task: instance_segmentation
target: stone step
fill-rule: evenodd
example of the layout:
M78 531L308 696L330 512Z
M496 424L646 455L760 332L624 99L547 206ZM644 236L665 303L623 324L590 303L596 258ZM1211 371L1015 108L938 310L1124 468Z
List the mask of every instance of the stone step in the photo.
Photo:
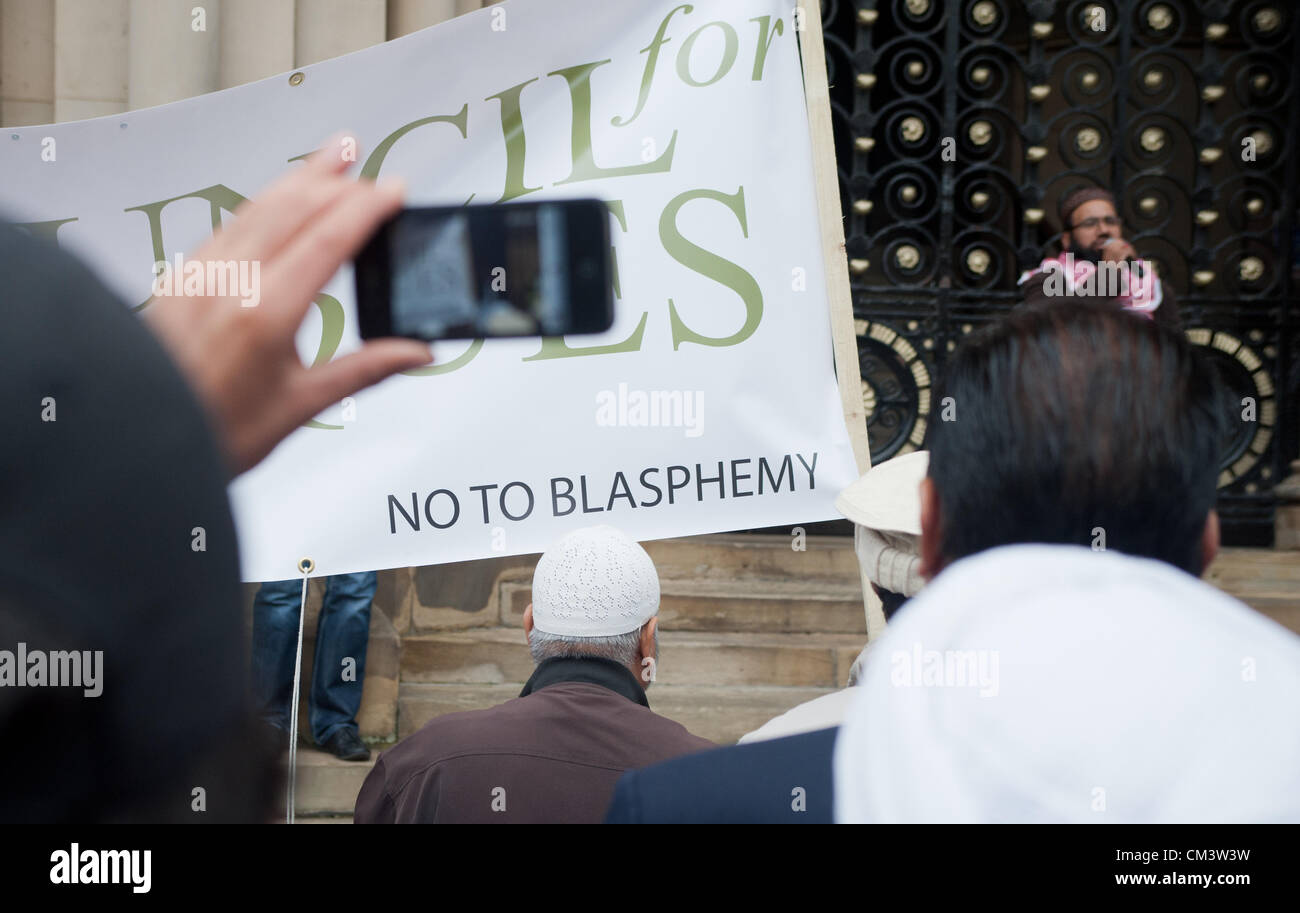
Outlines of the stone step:
M804 551L793 550L790 536L721 534L644 542L659 571L663 594L662 621L670 630L716 631L723 630L863 633L864 626L859 577L851 537L821 536L806 538ZM517 624L530 595L531 580L538 555L526 555L380 573L380 592L375 603L391 616L400 634ZM1230 547L1223 550L1205 579L1291 628L1300 632L1300 552Z
M656 564L661 581L681 580L695 583L745 587L749 581L794 582L816 591L819 583L854 589L860 586L851 537L809 536L800 541L789 535L718 534L643 542ZM464 629L499 624L502 618L520 612L527 600L505 613L500 597L503 584L530 586L539 555L532 554L381 572L376 604L389 614L399 632ZM815 629L820 618L784 620L786 607L778 607L773 630ZM846 605L828 629L839 630L849 623ZM690 611L681 627L690 627ZM691 591L678 589L678 594L689 595Z
M835 690L830 688L786 687L715 687L653 684L648 692L651 708L657 713L679 722L694 734L720 744L728 744L795 706ZM521 686L515 683L489 685L413 683L404 683L400 689L398 715L399 736L404 739L437 715L465 710L484 709L517 697Z
M717 580L722 582L743 581L751 579L821 581L858 585L859 575L852 537L822 536L806 536L800 541L793 536L746 534L718 534L649 541L641 543L655 563L661 579L670 578L699 581Z
M1243 548L1224 548L1203 576L1206 581L1242 601L1300 635L1300 552L1292 551Z
M664 685L740 686L745 685L835 688L846 684L849 668L865 643L865 635L832 633L786 634L756 632L707 633L667 631L659 635L660 655L654 681ZM524 683L534 668L521 628L498 627L407 636L403 641L401 681L431 683Z
M295 817L304 815L304 821L337 823L351 820L357 795L366 777L374 765L380 749L372 746L372 760L365 762L343 761L321 750L300 745L297 750L297 774L295 786ZM285 798L283 794L276 802L275 811L279 820L283 821ZM346 816L310 818L305 816ZM287 763L287 753L282 760Z
M718 579L707 576L699 580L661 578L660 624L670 631L696 631L703 632L736 631L782 633L846 633L865 638L865 616L860 582L856 576L848 582L823 580ZM523 612L531 598L531 582L503 580L500 585L501 625L519 627Z

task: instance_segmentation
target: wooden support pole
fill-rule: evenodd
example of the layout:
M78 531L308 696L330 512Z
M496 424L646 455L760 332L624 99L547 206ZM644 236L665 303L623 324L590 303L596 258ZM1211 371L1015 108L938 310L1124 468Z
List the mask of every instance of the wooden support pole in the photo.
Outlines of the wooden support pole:
M795 31L800 44L804 86L812 148L821 242L836 373L846 427L860 473L866 473L871 464L852 306L852 299L834 146L833 131L819 4L797 7L803 28ZM875 639L886 628L881 602L864 578L864 604L868 641Z
M865 473L871 466L852 307L852 300L834 146L832 122L819 9L801 7L804 30L795 32L800 42L807 111L811 140L823 259L837 377L847 429L860 473Z

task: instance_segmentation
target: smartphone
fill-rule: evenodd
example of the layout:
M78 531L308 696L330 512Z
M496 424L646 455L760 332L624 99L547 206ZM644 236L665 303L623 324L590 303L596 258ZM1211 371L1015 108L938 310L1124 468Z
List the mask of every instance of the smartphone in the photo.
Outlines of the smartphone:
M380 227L354 261L360 334L364 339L395 336L427 340L600 334L613 326L609 210L599 199L406 208Z

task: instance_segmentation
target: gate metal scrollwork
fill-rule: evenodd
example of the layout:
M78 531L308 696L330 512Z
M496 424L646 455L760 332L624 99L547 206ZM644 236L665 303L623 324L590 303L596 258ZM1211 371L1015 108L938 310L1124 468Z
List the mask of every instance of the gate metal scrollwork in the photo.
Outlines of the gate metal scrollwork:
M1217 360L1226 381L1255 412L1224 445L1219 507L1228 541L1255 545L1272 541L1273 486L1299 448L1297 406L1300 401L1300 244L1297 240L1297 132L1300 116L1300 8L1280 0L827 0L821 6L872 462L920 447L930 415L930 387L961 335L1006 313L1017 303L1016 276L1053 248L1057 199L1082 182L1114 190L1129 238L1176 291L1189 338Z

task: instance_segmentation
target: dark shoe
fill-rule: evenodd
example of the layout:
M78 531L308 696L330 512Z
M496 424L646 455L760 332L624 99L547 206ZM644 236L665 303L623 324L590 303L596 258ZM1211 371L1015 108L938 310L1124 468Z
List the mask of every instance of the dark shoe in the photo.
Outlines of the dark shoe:
M356 730L346 727L338 730L319 747L343 760L350 761L365 761L370 759L370 751L360 738Z

